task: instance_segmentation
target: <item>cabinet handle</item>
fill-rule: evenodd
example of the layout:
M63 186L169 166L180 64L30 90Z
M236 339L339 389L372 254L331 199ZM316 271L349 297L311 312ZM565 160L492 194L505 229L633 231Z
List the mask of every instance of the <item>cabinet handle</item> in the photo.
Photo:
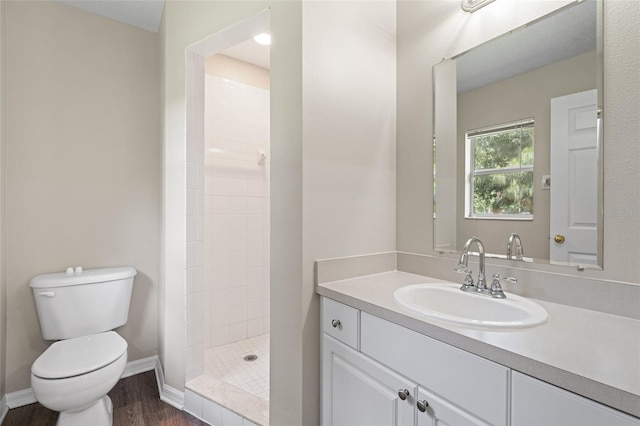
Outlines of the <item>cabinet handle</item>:
M334 319L333 319L331 323L334 328L336 328L340 326L341 324L340 320Z
M405 401L410 394L410 393L408 389L399 389L398 391L398 395L401 400Z
M429 405L427 401L425 400L420 400L418 401L417 402L417 407L420 412L426 412L427 408Z

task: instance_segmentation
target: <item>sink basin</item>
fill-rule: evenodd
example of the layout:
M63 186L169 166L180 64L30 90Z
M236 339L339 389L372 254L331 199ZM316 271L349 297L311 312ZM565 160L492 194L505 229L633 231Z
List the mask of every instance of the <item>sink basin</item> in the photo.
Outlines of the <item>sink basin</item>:
M542 306L528 299L512 294L508 294L506 299L497 299L461 291L459 284L441 283L435 284L418 284L401 287L394 292L395 300L404 307L416 313L430 318L463 325L496 328L522 328L533 327L545 323L548 318L548 313Z

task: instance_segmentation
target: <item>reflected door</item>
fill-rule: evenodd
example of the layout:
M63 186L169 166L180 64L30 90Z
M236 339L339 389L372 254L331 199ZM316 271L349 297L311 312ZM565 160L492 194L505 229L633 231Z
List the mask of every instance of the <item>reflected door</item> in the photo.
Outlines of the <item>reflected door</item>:
M550 244L550 261L572 264L597 264L597 171L598 152L597 139L597 94L596 89L551 99L551 115L550 119L551 145Z

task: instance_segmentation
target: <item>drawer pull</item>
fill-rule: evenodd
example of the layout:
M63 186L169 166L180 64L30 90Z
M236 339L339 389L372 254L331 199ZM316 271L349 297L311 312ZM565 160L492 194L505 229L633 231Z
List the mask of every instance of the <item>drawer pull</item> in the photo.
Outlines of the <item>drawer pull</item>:
M340 326L341 324L340 320L334 319L333 319L331 323L334 328L336 328Z
M426 412L427 408L429 405L427 401L425 400L419 400L416 405L417 405L418 410L421 412Z
M401 400L405 401L410 394L410 393L408 389L399 389L398 391L398 395Z

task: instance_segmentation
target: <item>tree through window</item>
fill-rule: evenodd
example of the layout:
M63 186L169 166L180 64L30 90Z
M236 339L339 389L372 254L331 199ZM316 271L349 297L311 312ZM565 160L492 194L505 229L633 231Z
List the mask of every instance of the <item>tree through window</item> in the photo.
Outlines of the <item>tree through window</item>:
M508 218L533 219L533 207L534 123L533 118L503 125L469 131L466 135L466 169L467 173L466 198L466 218Z

